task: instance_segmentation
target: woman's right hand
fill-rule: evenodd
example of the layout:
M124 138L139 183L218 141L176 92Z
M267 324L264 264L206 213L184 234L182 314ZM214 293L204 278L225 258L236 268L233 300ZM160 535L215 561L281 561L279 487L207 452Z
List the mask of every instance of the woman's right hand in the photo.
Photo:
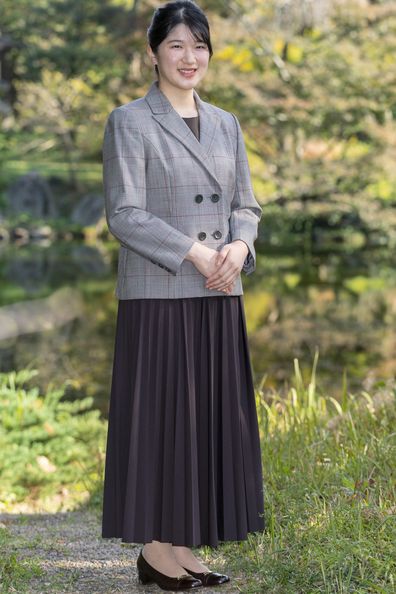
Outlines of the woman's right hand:
M207 246L195 242L186 256L186 259L192 262L199 272L207 278L213 274L219 266L216 263L216 256L218 255L218 251ZM232 292L234 284L233 282L221 290L228 294Z

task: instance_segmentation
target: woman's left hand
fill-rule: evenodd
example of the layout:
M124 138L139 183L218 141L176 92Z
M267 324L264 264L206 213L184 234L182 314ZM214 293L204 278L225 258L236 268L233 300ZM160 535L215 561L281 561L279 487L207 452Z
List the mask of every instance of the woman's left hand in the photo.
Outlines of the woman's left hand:
M225 244L219 252L217 258L218 268L215 273L208 277L206 283L206 288L211 289L222 290L226 287L232 285L242 269L245 259L249 252L247 244L241 240L236 240L228 244Z

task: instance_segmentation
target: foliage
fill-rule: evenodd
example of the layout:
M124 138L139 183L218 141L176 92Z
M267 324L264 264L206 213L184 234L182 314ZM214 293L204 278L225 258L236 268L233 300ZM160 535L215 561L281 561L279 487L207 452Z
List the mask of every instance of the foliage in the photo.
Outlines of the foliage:
M248 594L260 592L291 594L302 592L337 594L349 592L393 592L395 583L396 501L396 436L394 430L396 418L396 385L376 385L371 393L351 394L345 391L339 400L321 393L316 384L317 354L310 377L306 383L295 360L293 385L282 393L265 389L265 376L256 388L256 401L262 446L265 508L265 531L250 534L245 542L225 542L217 549L201 548L199 552L209 565L223 566L232 572L237 589ZM81 483L81 468L75 463L77 458L85 465L86 487L100 512L101 502L101 482L97 480L101 473L95 460L105 446L103 426L86 402L65 403L60 396L62 390L48 390L46 396L40 396L36 389L23 387L36 373L26 370L1 376L1 411L4 421L0 441L4 458L12 461L2 468L2 498L10 487L17 496L7 500L10 510L17 509L18 500L28 488L39 489L30 498L48 496L49 482L53 481L51 492L55 493L55 482L67 487L74 481ZM3 558L0 567L9 584L21 588L38 567L21 564L12 552ZM0 530L1 548L7 541L12 550L12 542L6 530ZM40 501L44 509L51 508L48 498ZM25 464L27 471L25 477L21 469ZM11 479L11 463L15 476Z
M62 398L65 392L66 382L61 388L55 389L49 386L46 394L41 395L36 387L25 387L38 371L28 370L0 374L0 416L2 420L0 431L0 448L2 452L0 463L1 484L0 489L0 500L3 511L23 503L27 506L42 505L51 510L64 510L78 501L84 501L101 477L103 468L103 442L105 431L105 423L100 418L99 411L91 409L93 401L90 397L68 401Z
M232 568L235 574L243 574L244 593L294 594L300 592L335 594L354 592L394 592L396 576L396 484L395 479L396 457L396 436L394 430L396 419L396 385L378 386L371 395L365 392L358 397L345 392L339 401L320 393L316 385L316 358L310 380L304 383L296 360L293 386L283 395L265 389L265 377L256 391L262 443L266 530L262 533L250 534L247 541L225 544L213 560L213 554L207 549L207 559Z
M264 205L273 204L268 216L289 230L287 212L292 218L297 210L314 230L314 241L329 232L335 212L339 219L333 226L348 235L350 225L362 233L363 243L396 242L396 179L394 171L396 93L395 76L396 2L320 0L314 3L303 0L254 0L208 1L200 2L210 20L215 52L200 91L203 97L219 106L237 113L243 125L257 196ZM0 143L14 148L3 152L3 159L19 160L40 157L68 163L69 178L79 188L78 161L100 159L104 121L112 108L142 95L154 76L145 52L146 32L154 6L150 0L123 2L108 0L104 2L43 0L32 5L24 0L4 0L2 31L18 43L7 58L14 71L14 90L13 113L4 119L0 134ZM34 138L27 143L22 140L30 132Z

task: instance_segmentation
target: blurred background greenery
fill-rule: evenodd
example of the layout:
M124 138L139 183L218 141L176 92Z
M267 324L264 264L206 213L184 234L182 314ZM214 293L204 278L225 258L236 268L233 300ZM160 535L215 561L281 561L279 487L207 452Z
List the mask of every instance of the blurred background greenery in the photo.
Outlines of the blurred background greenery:
M315 348L319 348L318 378L322 386L337 395L345 381L353 387L368 387L377 380L394 376L396 368L396 286L395 263L396 225L395 113L396 107L396 2L359 0L207 1L200 2L210 20L214 55L199 91L202 98L238 115L243 128L255 190L264 212L257 242L258 260L256 274L244 278L245 299L254 371L258 382L265 373L268 386L280 389L290 375L293 357L298 357L304 374L309 372ZM113 294L117 262L117 245L106 230L102 215L101 148L105 120L112 108L142 96L155 77L145 52L146 30L157 2L145 0L41 0L32 4L26 0L3 0L0 28L1 83L0 172L0 301L1 309L0 372L32 366L39 369L43 389L49 381L70 380L70 391L93 396L105 415L109 390L116 306ZM72 288L78 303L67 317L63 316L69 300L56 297L61 288ZM41 323L30 325L31 307L41 308ZM75 213L88 199L88 214ZM53 316L47 315L51 295Z
M395 494L396 254L396 0L200 0L210 20L214 54L207 75L197 91L203 99L237 114L243 128L256 197L264 209L257 242L257 268L253 275L242 277L263 455L266 531L244 543L229 543L221 549L235 575L244 575L245 592L395 592ZM100 518L105 444L117 305L115 289L118 245L104 224L101 150L105 120L112 109L144 95L155 77L145 51L146 31L157 0L2 0L0 18L0 418L0 513L69 510L88 501ZM0 524L0 580L14 591L33 591L16 560L14 537Z

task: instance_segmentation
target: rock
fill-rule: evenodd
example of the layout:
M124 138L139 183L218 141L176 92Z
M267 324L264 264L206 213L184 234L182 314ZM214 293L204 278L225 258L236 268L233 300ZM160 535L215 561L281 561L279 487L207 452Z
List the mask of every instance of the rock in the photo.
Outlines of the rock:
M48 238L52 237L54 233L52 228L48 225L44 225L34 228L32 228L30 232L30 237L33 239L37 239Z
M64 287L57 290L47 297L39 299L28 300L0 307L0 340L14 338L25 334L48 331L65 325L83 315L84 307L83 299L79 290L68 287ZM41 468L48 463L41 459Z
M9 214L17 214L26 213L36 218L44 218L55 217L57 213L52 193L47 181L43 178L35 171L31 171L17 179L10 187L6 194Z
M85 227L88 226L96 226L103 222L105 217L104 206L104 200L102 196L94 194L89 194L84 196L78 205L73 210L71 216L72 222Z
M12 230L12 235L14 239L27 241L29 238L29 230L23 227L17 227Z

